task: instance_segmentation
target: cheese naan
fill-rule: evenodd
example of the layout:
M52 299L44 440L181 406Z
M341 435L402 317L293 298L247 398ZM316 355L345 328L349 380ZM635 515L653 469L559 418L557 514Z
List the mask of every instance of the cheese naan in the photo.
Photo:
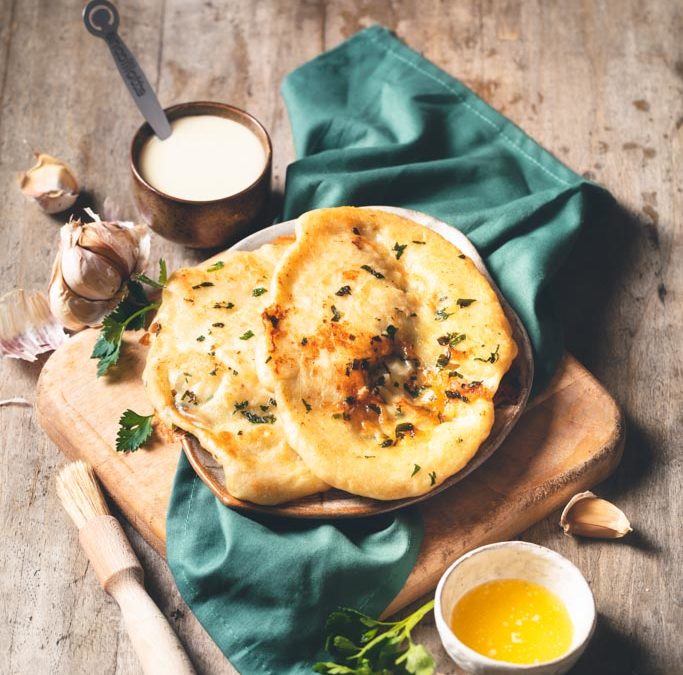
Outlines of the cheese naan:
M275 264L292 239L250 252L229 252L221 254L197 267L178 270L170 278L163 292L162 302L151 332L151 344L143 377L147 394L161 420L193 434L224 468L226 490L235 497L261 504L275 504L325 490L328 486L311 472L286 441L273 391L261 385L256 372L257 345L263 334L261 313L269 301L268 289Z
M490 433L494 418L493 396L517 352L511 330L495 291L470 260L441 236L411 220L376 210L345 207L309 212L296 221L296 241L284 254L272 277L270 304L264 313L265 338L278 408L287 439L315 474L330 485L362 496L388 500L423 495L464 467Z

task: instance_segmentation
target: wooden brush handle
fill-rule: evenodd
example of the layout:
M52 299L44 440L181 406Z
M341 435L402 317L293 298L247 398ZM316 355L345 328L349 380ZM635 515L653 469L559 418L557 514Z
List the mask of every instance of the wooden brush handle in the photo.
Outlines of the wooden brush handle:
M145 590L135 572L122 572L110 585L109 591L120 607L130 639L141 663L145 675L194 675L195 671L177 636L161 612Z
M140 661L145 675L195 675L194 669L177 636L161 612L145 590L143 580L143 569L118 521L112 516L99 516L88 521L80 530L79 537L82 547L90 560L95 574L103 587L119 604L129 636Z

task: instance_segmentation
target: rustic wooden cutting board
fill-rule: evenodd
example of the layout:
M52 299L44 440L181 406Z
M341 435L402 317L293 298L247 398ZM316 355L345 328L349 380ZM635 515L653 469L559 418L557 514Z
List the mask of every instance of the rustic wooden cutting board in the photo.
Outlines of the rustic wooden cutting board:
M624 431L620 411L611 397L584 367L566 353L556 376L546 390L530 402L516 427L489 461L457 485L419 505L425 524L425 537L417 563L404 587L386 611L391 614L434 588L444 569L464 552L479 545L512 537L563 505L576 491L584 490L604 479L618 465L623 447ZM132 524L159 553L165 555L165 515L181 444L175 439L156 432L148 448L127 454L116 453L115 440L120 414L128 407L146 415L152 412L140 381L146 352L137 342L135 334L127 334L120 365L112 376L96 379L95 362L89 358L97 332L89 329L74 336L51 356L41 372L37 395L37 415L42 428L70 459L83 458L92 464L103 485Z

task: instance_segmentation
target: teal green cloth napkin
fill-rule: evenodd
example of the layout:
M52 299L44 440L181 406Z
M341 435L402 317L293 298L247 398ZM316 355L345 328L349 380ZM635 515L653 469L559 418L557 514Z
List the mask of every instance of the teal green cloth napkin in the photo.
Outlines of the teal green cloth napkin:
M398 205L424 211L466 232L484 257L499 285L524 322L534 345L539 384L548 380L562 351L560 328L554 317L549 282L569 252L587 214L606 193L573 173L468 89L404 45L385 29L373 26L288 75L283 86L299 159L288 168L283 218L293 218L312 208L341 205ZM354 522L319 523L246 516L221 506L181 456L170 503L167 524L167 556L181 594L205 628L243 675L306 673L319 655L322 629L327 613L338 604L354 607L377 616L400 590L415 562L422 537L422 525L416 509Z
M416 560L422 538L422 526L417 509L407 509L397 515L334 523L246 516L223 506L200 480L183 454L176 474L167 519L167 558L181 595L210 635L242 675L309 673L322 645L321 631L328 613L338 606L353 606L371 615L378 615L401 589Z

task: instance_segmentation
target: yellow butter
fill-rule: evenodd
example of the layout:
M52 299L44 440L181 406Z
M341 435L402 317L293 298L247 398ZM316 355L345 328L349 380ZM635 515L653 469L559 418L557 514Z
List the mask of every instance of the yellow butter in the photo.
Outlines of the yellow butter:
M481 654L493 659L518 664L534 664L552 660L565 654L570 648L573 635L573 625L567 609L557 596L542 585L520 579L501 579L487 582L472 589L458 601L453 611L451 625L455 634L462 643Z

